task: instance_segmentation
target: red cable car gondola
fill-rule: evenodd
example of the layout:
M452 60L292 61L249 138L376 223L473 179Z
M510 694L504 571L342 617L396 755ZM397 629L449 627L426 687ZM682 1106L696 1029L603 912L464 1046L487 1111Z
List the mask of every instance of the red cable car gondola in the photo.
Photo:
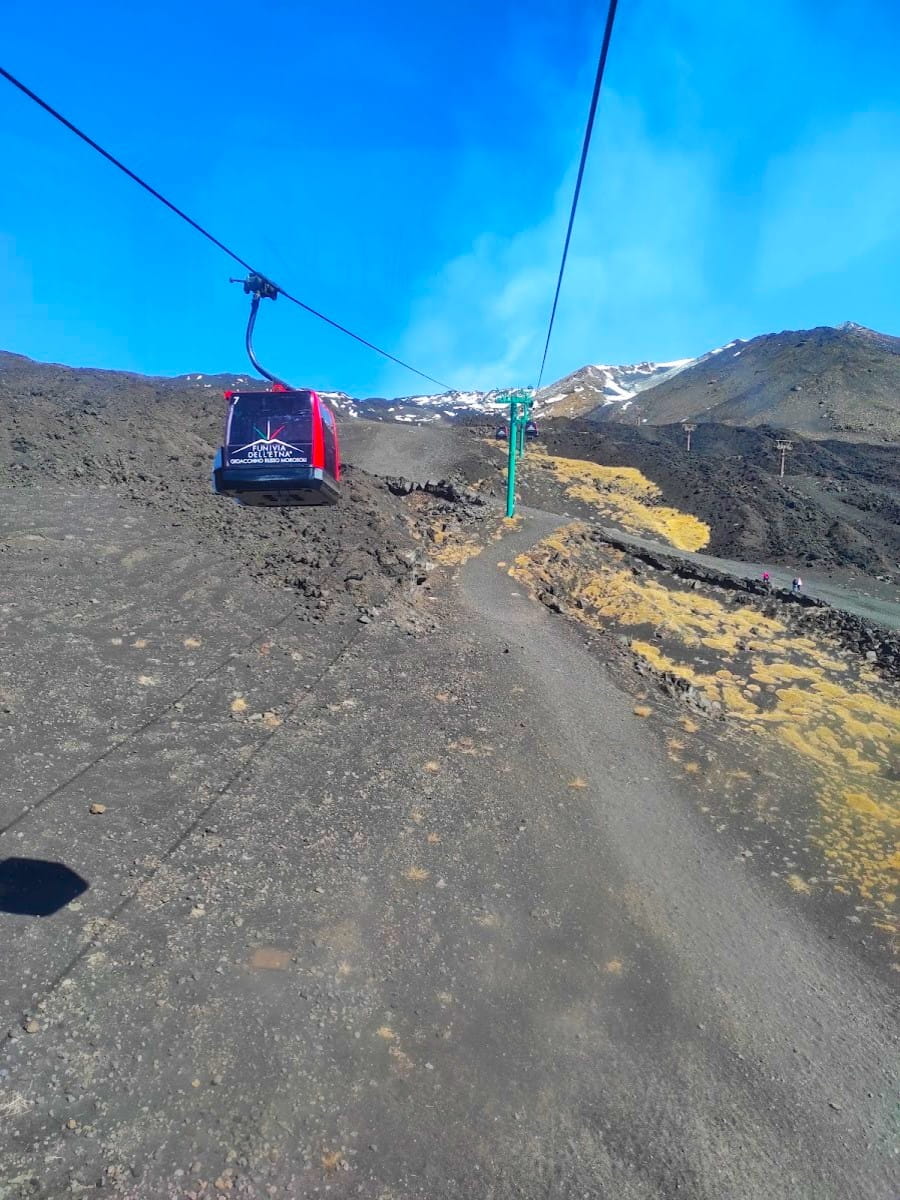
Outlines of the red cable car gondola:
M253 366L274 384L272 390L226 392L229 403L223 446L217 451L213 472L213 490L218 494L228 496L243 505L266 506L331 505L339 500L340 456L335 416L317 393L309 389L292 390L262 367L253 352L252 335L260 298L275 298L278 289L262 277L251 275L244 283L244 290L253 296L245 343Z

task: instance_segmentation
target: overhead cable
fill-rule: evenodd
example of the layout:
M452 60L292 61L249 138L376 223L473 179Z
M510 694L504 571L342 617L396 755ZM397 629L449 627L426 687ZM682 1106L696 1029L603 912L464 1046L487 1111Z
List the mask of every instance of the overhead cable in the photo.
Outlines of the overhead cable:
M0 65L0 75L40 107L190 226L197 232L249 272L267 279L266 275L255 268L247 261L123 163L8 71ZM277 284L273 284L277 291L292 303L385 358L446 390L453 390L450 385L431 376L385 350L307 304Z
M549 346L552 333L579 199L606 63L617 6L617 0L610 0L591 102L584 137L580 161L557 282L541 363L537 386L540 388L546 363Z

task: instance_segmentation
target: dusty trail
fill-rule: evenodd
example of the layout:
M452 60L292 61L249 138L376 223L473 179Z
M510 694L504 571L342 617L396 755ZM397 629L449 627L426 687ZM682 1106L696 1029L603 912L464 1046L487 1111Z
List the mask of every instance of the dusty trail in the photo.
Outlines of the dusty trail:
M871 981L828 931L809 922L794 904L769 892L764 882L736 870L734 852L713 837L654 754L618 688L561 621L547 620L487 554L465 569L462 594L479 617L516 642L522 666L533 681L528 693L553 738L555 754L593 785L583 792L596 833L589 848L568 863L575 893L595 874L618 881L595 907L594 918L604 924L629 916L629 936L641 947L647 974L631 988L630 1004L645 1009L648 1042L677 1015L684 1029L698 1029L697 1057L665 1039L628 1068L651 1112L687 1110L693 1122L730 1125L742 1131L740 1143L716 1146L708 1131L685 1138L680 1120L654 1125L632 1109L627 1123L657 1160L669 1158L672 1179L678 1179L679 1155L696 1156L695 1194L740 1196L892 1194L887 1158L871 1177L871 1148L880 1125L883 1149L890 1145L890 1098L896 1088L897 1027L890 992ZM544 515L503 540L503 557L511 560L560 523ZM608 1015L596 1023L609 1037ZM853 1118L835 1121L834 1114L853 1112Z
M39 1029L28 1035L13 1021L0 1072L0 1104L9 1152L0 1165L0 1198L51 1198L98 1186L133 1198L195 1195L421 1197L694 1197L704 1200L891 1199L896 1128L891 1109L896 1034L886 989L843 941L750 873L696 815L655 734L573 628L532 603L500 566L554 527L553 518L529 521L463 568L332 647L291 622L289 597L225 580L190 611L198 622L225 604L248 647L222 672L212 669L231 636L223 626L185 670L184 592L169 606L148 577L136 596L118 568L79 600L137 604L122 621L131 652L148 653L172 697L198 669L209 677L188 710L104 758L98 778L66 781L83 751L48 748L44 774L58 790L3 838L3 854L54 858L78 869L92 884L79 903L41 920L0 912L7 1013L27 1008ZM32 579L21 638L43 662L67 648L46 715L28 707L27 730L66 711L66 678L83 679L87 697L119 693L135 728L150 715L131 660L113 659L105 620L73 639L36 619L56 587L51 565ZM88 939L91 947L50 992L54 964ZM244 764L194 829L198 801ZM106 815L88 817L84 802L100 793L111 797ZM298 662L317 688L298 708ZM20 774L15 808L38 779L33 766ZM283 723L261 732L252 712L272 711ZM252 636L261 625L270 630L262 655ZM99 727L88 750L105 748L108 731Z

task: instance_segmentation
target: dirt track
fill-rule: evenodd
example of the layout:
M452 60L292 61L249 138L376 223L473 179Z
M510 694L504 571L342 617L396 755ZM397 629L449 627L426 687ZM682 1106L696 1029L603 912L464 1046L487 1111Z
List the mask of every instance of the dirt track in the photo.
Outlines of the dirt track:
M360 424L345 431L349 469L342 505L327 512L244 511L209 495L207 473L220 403L157 383L129 397L90 378L72 392L67 374L15 397L0 455L0 776L0 1008L7 1033L0 1064L0 1111L8 1152L0 1161L0 1200L48 1200L102 1188L134 1200L222 1196L507 1197L557 1197L894 1200L896 1041L889 946L843 902L784 886L788 862L816 875L808 822L816 801L795 782L775 820L749 772L746 803L704 787L686 768L711 760L731 771L736 748L726 726L709 719L696 731L696 763L675 760L685 709L676 697L650 696L625 647L554 617L506 574L512 558L559 523L550 515L489 541L499 522L484 509L422 492L395 494L369 472L498 488L497 449L464 431ZM538 497L562 513L573 507L560 489Z
M508 534L465 567L460 580L410 581L369 625L353 611L310 623L310 599L229 570L189 531L109 494L8 492L4 506L5 740L3 999L8 1027L0 1084L8 1151L0 1168L0 1197L58 1197L96 1188L131 1197L348 1195L440 1198L466 1195L766 1198L893 1198L892 1025L887 980L876 956L830 911L776 886L741 855L735 832L714 833L664 752L664 726L633 715L634 698L566 625L535 605L498 565L556 522ZM49 886L59 889L60 910L41 917L8 910ZM36 890L8 865L16 858L56 864ZM73 899L59 866L75 871L88 888Z

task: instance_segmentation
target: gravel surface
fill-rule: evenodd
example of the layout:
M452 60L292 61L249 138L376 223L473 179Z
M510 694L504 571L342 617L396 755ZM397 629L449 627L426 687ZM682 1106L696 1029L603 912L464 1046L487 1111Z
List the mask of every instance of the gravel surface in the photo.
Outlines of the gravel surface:
M552 518L506 534L459 573L408 581L374 622L305 622L303 600L250 579L221 576L198 553L186 558L178 585L160 570L164 557L178 562L179 534L98 503L77 534L49 491L4 526L20 529L11 556L34 554L34 536L60 541L10 598L13 644L57 671L44 706L14 665L2 770L17 782L3 854L53 868L63 906L46 916L1 912L7 1030L0 1081L8 1150L0 1167L0 1196L48 1198L96 1190L132 1197L363 1195L369 1197L545 1196L893 1198L892 1025L887 990L841 933L796 899L771 890L696 813L692 797L666 761L660 727L634 714L633 698L568 625L528 599L499 565L554 526ZM62 866L88 885L72 900Z
M5 435L0 441L0 884L0 1200L46 1200L98 1192L132 1198L365 1196L373 1200L530 1197L731 1200L896 1200L896 978L853 926L816 894L795 894L770 877L763 852L671 758L671 730L684 711L676 698L646 697L625 659L528 597L506 565L560 522L547 514L507 527L471 496L497 493L496 450L465 429L402 430L362 422L346 431L349 470L337 509L285 512L244 510L210 496L207 475L222 402L200 385L44 369L16 360L0 378ZM712 720L696 735L728 765L734 744ZM796 787L782 799L798 830L811 799ZM777 826L763 831L772 858L798 852ZM750 506L747 529L766 515Z

